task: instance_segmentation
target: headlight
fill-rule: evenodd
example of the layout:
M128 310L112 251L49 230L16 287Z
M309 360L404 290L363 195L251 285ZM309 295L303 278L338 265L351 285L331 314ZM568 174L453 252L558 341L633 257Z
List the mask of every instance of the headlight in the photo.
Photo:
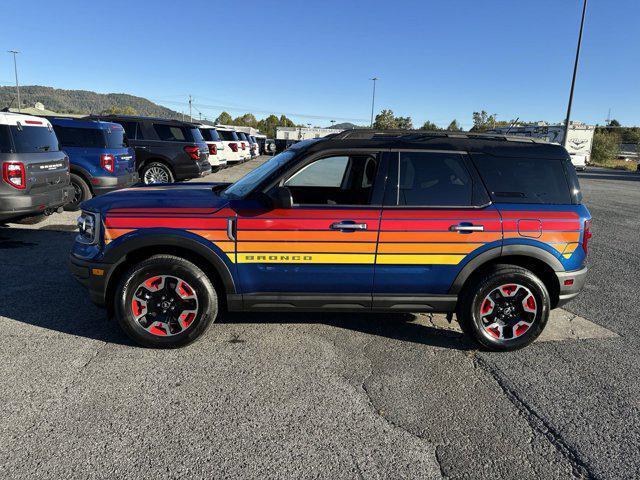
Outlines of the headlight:
M89 244L97 243L100 223L99 218L99 214L90 212L83 211L78 218L77 223L79 233L76 238L77 241L82 243Z

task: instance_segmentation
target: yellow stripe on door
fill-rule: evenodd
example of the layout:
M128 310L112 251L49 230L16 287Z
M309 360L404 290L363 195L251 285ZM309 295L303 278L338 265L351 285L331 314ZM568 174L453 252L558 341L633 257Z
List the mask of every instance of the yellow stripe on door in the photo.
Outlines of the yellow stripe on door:
M298 252L292 253L275 252L253 253L243 253L237 252L236 257L237 263L287 263L312 264L316 263L335 264L373 264L375 260L375 254L344 254L322 253L302 253Z

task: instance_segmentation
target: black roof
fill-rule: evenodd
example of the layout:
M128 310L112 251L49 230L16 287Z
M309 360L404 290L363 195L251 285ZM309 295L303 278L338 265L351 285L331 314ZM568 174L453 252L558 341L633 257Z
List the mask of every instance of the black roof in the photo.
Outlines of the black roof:
M328 135L309 145L309 150L320 150L332 148L373 148L442 150L468 152L480 152L500 156L558 158L567 159L568 155L567 151L560 145L547 142L543 140L519 136L512 136L501 134L490 134L471 132L428 131L357 129L351 129L338 133Z
M89 119L108 120L118 123L118 120L125 121L150 121L168 123L176 125L194 127L198 127L198 124L192 122L156 117L151 117L135 115L99 114L93 114L83 118Z

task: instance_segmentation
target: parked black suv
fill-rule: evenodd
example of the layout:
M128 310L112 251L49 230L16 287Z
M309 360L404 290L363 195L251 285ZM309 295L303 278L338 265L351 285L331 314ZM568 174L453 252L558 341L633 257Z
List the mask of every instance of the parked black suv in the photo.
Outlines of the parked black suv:
M135 148L136 165L141 181L146 184L161 183L170 183L204 176L211 173L211 166L208 159L209 153L207 145L196 125L186 122L156 118L118 115L103 115L90 117L121 124L125 130L129 145Z

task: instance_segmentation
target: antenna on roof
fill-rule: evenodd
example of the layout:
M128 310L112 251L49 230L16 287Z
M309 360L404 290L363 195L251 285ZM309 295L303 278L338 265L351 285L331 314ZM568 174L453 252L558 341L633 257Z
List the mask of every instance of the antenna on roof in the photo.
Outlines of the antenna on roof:
M512 127L516 125L519 119L519 117L517 117L510 125L506 131L505 134L506 135L508 134Z

